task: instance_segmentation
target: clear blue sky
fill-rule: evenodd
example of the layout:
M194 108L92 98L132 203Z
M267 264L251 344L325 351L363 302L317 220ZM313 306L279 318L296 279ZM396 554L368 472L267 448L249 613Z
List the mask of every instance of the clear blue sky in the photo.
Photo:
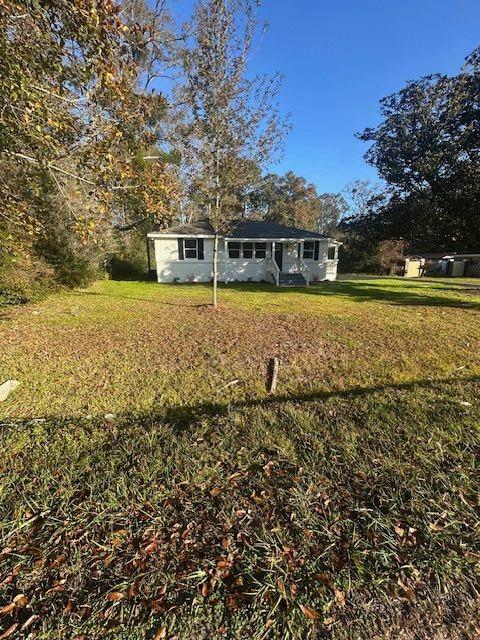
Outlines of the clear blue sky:
M260 14L270 22L270 28L253 60L253 70L261 72L282 71L286 76L280 98L282 109L292 114L293 129L286 142L283 161L271 169L282 173L290 169L315 183L321 192L341 190L346 183L357 178L376 180L376 172L363 161L365 143L355 140L354 133L368 126L374 126L379 120L378 99L399 89L407 81L433 72L456 73L468 53L480 44L480 0L264 0ZM172 5L183 9L192 4L191 0L178 0Z

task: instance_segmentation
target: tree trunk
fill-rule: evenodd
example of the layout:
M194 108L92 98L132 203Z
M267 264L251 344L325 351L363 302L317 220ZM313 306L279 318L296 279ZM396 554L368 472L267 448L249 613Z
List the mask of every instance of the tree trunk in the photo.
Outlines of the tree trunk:
M213 278L212 299L212 303L214 308L218 307L217 306L217 296L218 274L218 234L215 234L214 238L213 259Z
M220 213L220 177L219 173L220 163L220 150L217 142L215 168L216 173L215 178L215 188L216 192L215 197L215 231L213 257L213 282L212 299L213 307L217 309L217 295L218 273L218 231L221 220Z

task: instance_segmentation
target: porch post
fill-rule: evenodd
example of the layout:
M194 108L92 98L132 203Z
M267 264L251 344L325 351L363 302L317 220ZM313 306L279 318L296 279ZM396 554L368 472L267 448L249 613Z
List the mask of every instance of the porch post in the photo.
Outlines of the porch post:
M274 268L274 274L275 284L278 285L277 278L277 269L275 269L275 243L276 242L272 241L271 246L271 257L272 265Z

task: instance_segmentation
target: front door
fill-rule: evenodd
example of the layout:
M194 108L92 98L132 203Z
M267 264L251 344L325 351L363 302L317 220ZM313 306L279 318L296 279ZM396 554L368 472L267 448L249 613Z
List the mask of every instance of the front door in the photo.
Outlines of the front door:
M277 243L275 244L274 257L275 261L280 271L282 271L283 265L283 244L281 243Z

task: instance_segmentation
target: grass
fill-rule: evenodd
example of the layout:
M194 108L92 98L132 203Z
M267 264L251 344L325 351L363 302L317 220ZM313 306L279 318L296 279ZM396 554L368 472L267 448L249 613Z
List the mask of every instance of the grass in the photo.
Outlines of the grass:
M208 287L143 283L98 282L89 289L56 295L40 304L2 311L0 379L17 378L22 384L0 407L3 417L0 438L0 630L13 629L11 637L64 638L292 639L317 638L476 638L478 634L480 546L479 542L480 294L471 287L442 282L358 279L287 290L260 284L222 287L220 311L208 308ZM264 381L269 357L281 356L279 387L275 396L267 396Z

